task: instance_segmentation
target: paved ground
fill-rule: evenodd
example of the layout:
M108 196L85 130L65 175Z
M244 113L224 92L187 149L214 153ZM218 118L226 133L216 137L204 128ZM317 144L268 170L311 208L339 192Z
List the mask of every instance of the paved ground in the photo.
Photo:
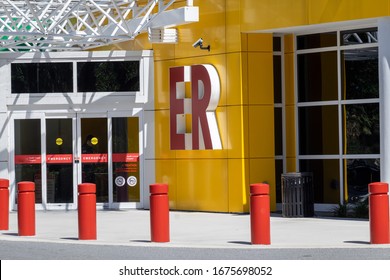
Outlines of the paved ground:
M390 248L388 244L382 245L370 244L369 220L347 219L328 217L298 218L285 218L275 214L271 216L271 245L251 245L250 226L250 216L245 214L207 213L170 211L170 243L150 243L150 223L149 210L124 210L120 211L97 211L97 240L89 241L78 240L78 211L36 211L36 235L31 237L18 236L17 212L10 212L10 227L8 231L0 231L0 240L9 241L38 241L63 243L119 245L132 246L150 246L204 248L255 248L260 246L264 248L357 248Z

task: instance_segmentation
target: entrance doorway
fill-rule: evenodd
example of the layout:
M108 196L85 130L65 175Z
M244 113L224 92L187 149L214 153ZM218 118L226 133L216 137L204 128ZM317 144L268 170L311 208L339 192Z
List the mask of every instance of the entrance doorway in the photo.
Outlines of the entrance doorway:
M17 115L13 117L13 153L11 157L11 174L15 187L19 181L33 181L36 186L36 201L37 209L77 209L77 185L86 182L96 184L96 195L98 208L137 208L142 207L141 176L140 143L142 143L139 123L140 119L139 112L129 116L125 114L107 115L75 114L64 116L52 116L43 114ZM15 202L12 208L16 208L17 202L16 192L14 192Z

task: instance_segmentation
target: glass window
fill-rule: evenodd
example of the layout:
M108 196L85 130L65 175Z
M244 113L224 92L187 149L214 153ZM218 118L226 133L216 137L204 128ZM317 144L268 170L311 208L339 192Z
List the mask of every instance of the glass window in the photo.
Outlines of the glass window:
M298 55L298 101L300 102L323 101L338 100L338 87L337 64L337 52L330 52L303 54Z
M337 106L317 106L313 107L305 107L299 108L299 150L301 155L313 155L334 154L338 154L338 111Z
M368 49L347 50L342 52L342 57L343 61L342 68L343 73L342 77L343 91L343 99L354 99L375 98L379 98L379 84L378 61L378 48L366 48Z
M281 177L283 173L283 160L275 160L275 169L276 187L276 203L280 203L282 202L281 187Z
M341 32L341 44L344 45L356 45L368 43L377 43L378 41L378 37L377 28L370 28L368 29L350 30Z
M344 137L344 153L349 154L380 154L380 138L379 115L379 104L351 104L343 106L343 114L345 119L344 128L345 137Z
M78 88L78 92L121 92L140 91L140 84L139 61L119 61L117 62L81 62L77 63Z
M346 199L350 202L356 202L368 194L368 184L374 182L380 182L380 163L379 159L350 159L344 161L344 168L346 168L347 185L346 187L347 191L346 192L348 196Z
M273 58L274 86L274 103L282 103L282 73L281 56L274 55Z
M72 63L15 63L11 65L11 93L52 93L59 92L57 93L73 92L73 67Z
M313 172L313 183L314 197L315 203L333 203L338 204L340 199L340 186L339 163L339 159L331 159L327 160L319 159L314 159L312 160L300 160L300 166L301 172Z
M297 39L297 49L300 50L306 49L319 48L337 46L337 32L330 32L328 33L321 33L313 34L298 36Z
M273 51L281 51L281 37L273 37Z

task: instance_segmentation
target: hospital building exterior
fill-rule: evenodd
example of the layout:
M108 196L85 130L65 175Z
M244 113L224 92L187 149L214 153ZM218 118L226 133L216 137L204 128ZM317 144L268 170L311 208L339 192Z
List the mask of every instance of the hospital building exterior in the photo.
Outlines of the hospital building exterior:
M313 176L314 202L316 211L329 211L334 206L367 195L367 183L377 181L390 182L390 98L390 0L291 0L90 1L101 5L92 15L76 14L88 0L71 10L72 1L64 0L57 16L45 21L43 7L22 12L12 6L0 8L0 177L10 179L10 209L17 210L17 181L35 181L37 209L77 209L77 185L83 182L96 183L98 209L149 209L149 184L164 183L169 185L170 209L178 210L244 213L249 211L249 184L267 182L270 187L271 212L281 208L281 175L290 172L311 172ZM31 42L24 42L23 32L30 33ZM116 19L117 23L111 28L103 28ZM46 35L56 28L59 35ZM30 23L22 23L31 14ZM130 29L136 34L127 35Z

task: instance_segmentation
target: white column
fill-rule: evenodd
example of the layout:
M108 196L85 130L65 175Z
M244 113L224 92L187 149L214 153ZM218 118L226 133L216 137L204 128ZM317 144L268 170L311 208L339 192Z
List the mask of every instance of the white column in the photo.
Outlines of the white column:
M379 51L378 60L379 58L379 81L380 111L381 151L381 181L384 182L390 183L390 17L379 19L378 31Z

